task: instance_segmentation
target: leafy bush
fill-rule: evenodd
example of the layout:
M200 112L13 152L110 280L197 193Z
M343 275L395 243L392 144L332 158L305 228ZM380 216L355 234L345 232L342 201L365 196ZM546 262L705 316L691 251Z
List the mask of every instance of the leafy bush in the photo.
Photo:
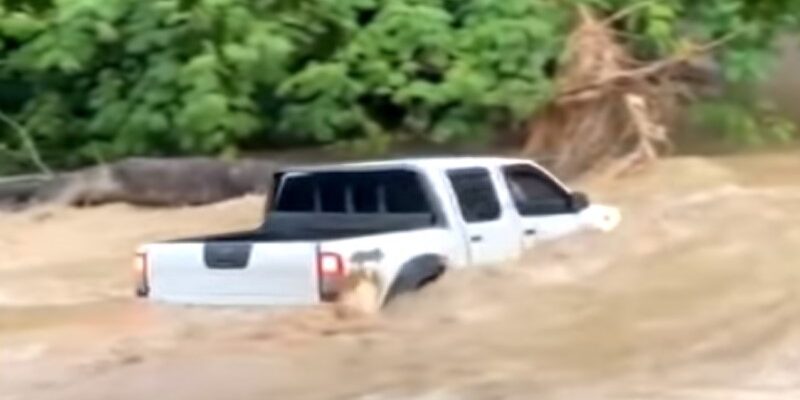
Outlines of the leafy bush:
M567 3L545 0L256 0L18 0L0 5L0 85L14 84L15 90L0 95L0 110L13 115L32 134L46 159L61 166L135 154L216 153L235 154L239 148L280 141L326 143L364 139L382 141L388 134L403 133L438 141L478 138L515 129L553 96L553 73L571 25L573 10ZM687 1L581 0L610 15L627 9L619 25L641 56L652 60L679 52L689 38L708 42L736 32L719 54L729 79L744 80L758 77L770 54L772 38L783 29L797 26L800 7L795 0L760 2L741 0ZM21 148L18 137L0 127L0 165Z

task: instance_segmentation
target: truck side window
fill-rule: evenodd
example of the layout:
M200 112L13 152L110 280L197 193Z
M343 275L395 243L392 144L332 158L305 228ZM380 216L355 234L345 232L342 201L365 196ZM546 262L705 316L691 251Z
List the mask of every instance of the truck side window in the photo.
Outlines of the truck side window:
M394 171L381 175L385 201L386 211L390 213L430 213L431 209L419 178L417 174L405 171Z
M346 172L322 172L285 178L279 191L275 210L283 212L312 212L346 214L364 214L385 213L408 214L432 212L432 207L418 173L404 170L386 170L382 171Z
M379 202L379 189L378 182L374 179L365 178L354 183L351 188L352 192L353 206L355 213L376 213L380 211Z
M320 207L322 212L327 213L346 213L346 190L349 183L345 178L335 175L321 175L317 177L318 181L318 188L320 199Z
M469 168L465 169L450 170L447 174L457 197L463 218L467 222L485 222L495 220L499 218L501 214L501 207L488 170L481 168Z
M503 168L508 187L516 207L520 214L525 216L569 213L571 209L569 195L555 182L540 171L530 165L516 165Z
M315 208L315 196L316 184L314 180L311 176L300 176L288 178L284 181L283 187L280 191L278 200L277 209L281 211L290 212L313 212Z

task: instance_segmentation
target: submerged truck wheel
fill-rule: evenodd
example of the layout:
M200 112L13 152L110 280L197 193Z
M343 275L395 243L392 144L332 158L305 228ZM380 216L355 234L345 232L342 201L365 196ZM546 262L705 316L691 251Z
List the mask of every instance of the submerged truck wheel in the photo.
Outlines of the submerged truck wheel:
M442 257L437 255L424 255L415 258L409 261L401 267L400 271L391 286L385 299L384 304L385 305L391 302L401 295L417 291L434 282L443 275L446 269L444 265L444 261Z

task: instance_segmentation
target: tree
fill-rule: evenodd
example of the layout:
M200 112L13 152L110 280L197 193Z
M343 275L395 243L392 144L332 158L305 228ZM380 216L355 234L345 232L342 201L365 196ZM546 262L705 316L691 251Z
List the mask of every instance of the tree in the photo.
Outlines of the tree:
M547 106L537 111L529 128L531 133L526 148L529 153L550 157L554 168L564 174L579 173L612 161L612 171L623 171L659 156L659 147L670 150L668 127L678 109L697 100L691 90L697 82L691 79L692 61L699 57L717 58L727 82L742 84L762 78L774 50L774 39L781 31L797 29L800 2L755 3L744 1L717 0L708 2L652 1L590 1L577 5L578 19L568 40L556 78L558 88L556 96ZM741 104L714 99L715 108L705 108L705 115L746 128L745 137L754 138L769 136L780 139L788 139L794 130L790 123L752 105L743 110Z
M191 153L235 154L239 148L283 141L321 143L364 141L383 143L392 135L408 135L441 142L525 131L530 119L562 95L557 79L564 65L564 49L577 20L576 5L588 6L599 18L612 18L622 47L638 62L647 63L674 57L693 43L725 42L713 50L731 81L756 79L771 54L771 42L780 31L797 28L797 0L758 2L742 0L668 1L601 0L558 1L544 0L96 0L21 0L0 5L0 80L22 88L22 107L12 110L0 100L0 109L13 115L31 135L45 159L60 167L135 154L168 154ZM0 129L0 150L17 154L24 146L10 131Z

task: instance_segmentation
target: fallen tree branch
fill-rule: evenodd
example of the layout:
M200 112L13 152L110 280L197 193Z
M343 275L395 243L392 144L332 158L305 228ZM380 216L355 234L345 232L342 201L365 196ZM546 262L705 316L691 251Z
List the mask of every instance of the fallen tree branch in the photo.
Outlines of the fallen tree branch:
M707 53L724 44L732 40L742 32L737 30L716 40L703 45L695 47L676 56L666 59L654 62L642 67L630 70L620 71L591 83L577 87L564 90L559 96L558 103L567 103L587 92L609 86L625 80L637 80L660 74L667 70L698 56Z
M40 174L29 174L27 175L20 175L0 177L0 185L17 183L21 182L42 181L48 180L52 177L46 175Z
M23 208L35 195L40 189L48 183L54 180L40 175L28 175L26 176L20 176L0 178L0 211L11 211Z
M244 160L228 162L211 158L197 158L168 159L156 158L136 158L123 160L110 164L59 174L51 179L38 175L8 178L0 182L0 208L21 209L42 204L52 204L72 206L87 206L118 202L143 206L166 207L201 205L214 203L250 194L267 194L277 163L261 160Z

